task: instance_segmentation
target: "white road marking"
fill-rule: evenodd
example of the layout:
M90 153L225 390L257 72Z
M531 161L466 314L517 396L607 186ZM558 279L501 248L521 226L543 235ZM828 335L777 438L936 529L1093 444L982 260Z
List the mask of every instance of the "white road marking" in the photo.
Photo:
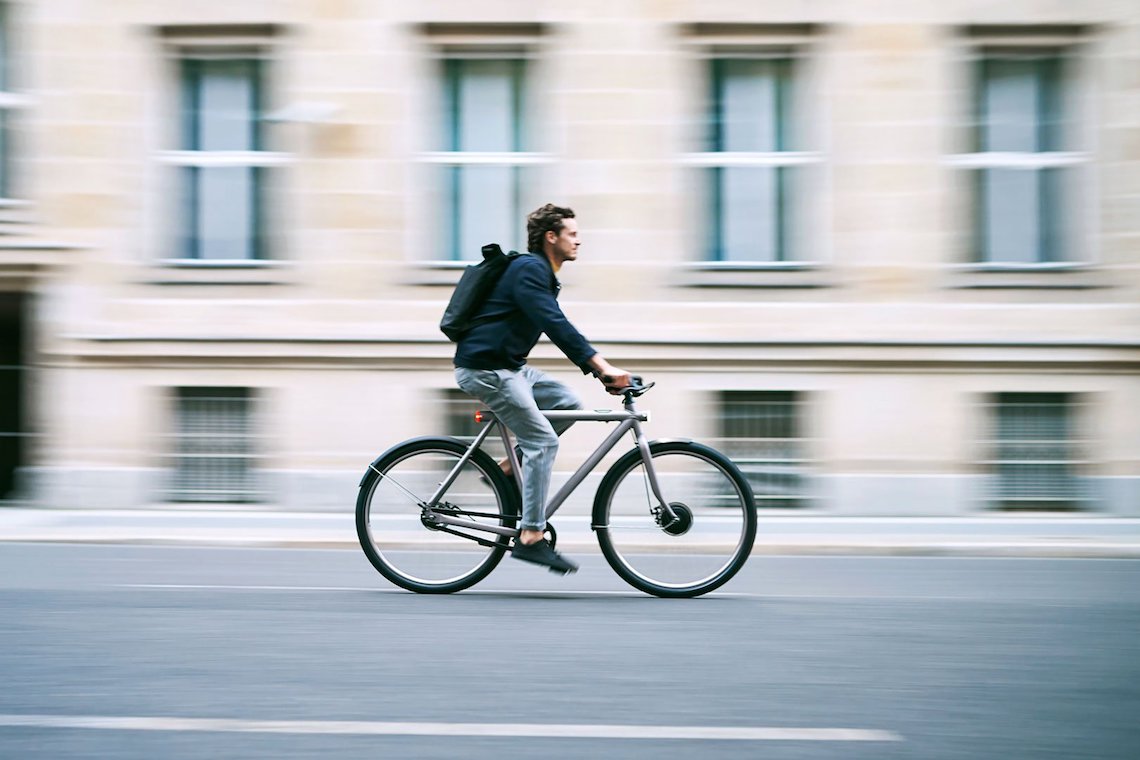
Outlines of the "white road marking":
M184 584L116 584L114 588L149 589L246 591L304 591L357 592L387 593L408 595L412 593L398 588L368 587L344 587L260 585ZM515 595L572 596L576 597L596 596L647 597L647 595L632 589L627 591L591 590L516 589L468 589L458 593L462 596L477 595ZM734 592L715 591L705 595L709 597L727 597L764 598L760 595Z
M895 732L873 729L788 727L674 726L595 724L521 724L417 722L245 720L241 719L144 716L85 716L0 714L0 727L103 730L344 735L433 736L665 740L806 741L841 742L900 742L904 738Z

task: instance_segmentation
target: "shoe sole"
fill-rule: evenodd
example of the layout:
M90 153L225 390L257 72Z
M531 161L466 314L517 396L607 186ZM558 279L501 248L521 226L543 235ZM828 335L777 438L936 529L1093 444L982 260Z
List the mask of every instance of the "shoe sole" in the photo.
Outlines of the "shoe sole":
M520 557L513 552L510 553L512 557L521 561L547 568L550 572L561 575L567 575L577 572L577 567L567 568L562 568L556 567L524 557Z

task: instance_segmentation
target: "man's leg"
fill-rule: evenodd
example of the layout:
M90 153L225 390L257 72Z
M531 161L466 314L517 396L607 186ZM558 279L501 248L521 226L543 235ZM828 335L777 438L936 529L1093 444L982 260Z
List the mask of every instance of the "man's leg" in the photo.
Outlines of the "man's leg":
M522 459L523 499L522 532L530 534L522 536L524 544L540 538L545 528L545 503L558 445L558 438L551 424L540 412L527 377L522 371L499 370L495 371L460 369L455 373L461 389L484 402L515 436Z
M578 567L557 553L542 537L546 526L545 512L546 500L558 446L558 437L550 422L540 412L530 380L534 376L522 371L485 371L457 369L456 376L462 389L485 403L515 436L521 456L523 483L523 512L519 538L512 552L515 557L547 566L558 573L574 572Z
M582 405L576 393L567 386L549 377L545 372L524 365L523 371L527 376L532 388L532 394L539 410L581 410ZM551 423L554 431L559 436L574 424L574 420L560 420Z

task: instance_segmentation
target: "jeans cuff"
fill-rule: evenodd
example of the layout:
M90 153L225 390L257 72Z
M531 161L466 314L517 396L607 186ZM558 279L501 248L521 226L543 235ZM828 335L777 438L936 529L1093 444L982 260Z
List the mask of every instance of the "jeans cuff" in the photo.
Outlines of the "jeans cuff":
M545 531L546 526L545 522L540 524L529 524L523 521L520 525L521 530Z

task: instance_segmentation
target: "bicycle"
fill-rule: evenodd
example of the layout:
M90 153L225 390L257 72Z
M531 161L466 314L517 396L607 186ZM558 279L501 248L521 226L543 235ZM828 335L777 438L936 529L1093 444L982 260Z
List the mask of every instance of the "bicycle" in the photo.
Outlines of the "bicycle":
M621 578L639 590L661 597L694 597L721 587L744 566L754 543L757 520L752 490L731 459L711 447L685 439L648 441L642 429L650 414L636 411L634 400L654 386L635 376L634 384L623 390L623 410L543 411L546 418L618 424L549 500L545 511L548 520L627 432L632 432L636 445L609 468L595 492L590 523L606 561ZM372 461L360 482L356 510L357 534L365 554L381 575L402 588L419 593L448 593L466 589L485 578L497 565L517 535L522 491L521 468L508 430L490 411L480 410L475 420L485 423L471 443L449 437L420 437L398 444ZM508 475L481 446L496 431L507 453L512 475ZM558 534L548 521L546 537L554 545Z

